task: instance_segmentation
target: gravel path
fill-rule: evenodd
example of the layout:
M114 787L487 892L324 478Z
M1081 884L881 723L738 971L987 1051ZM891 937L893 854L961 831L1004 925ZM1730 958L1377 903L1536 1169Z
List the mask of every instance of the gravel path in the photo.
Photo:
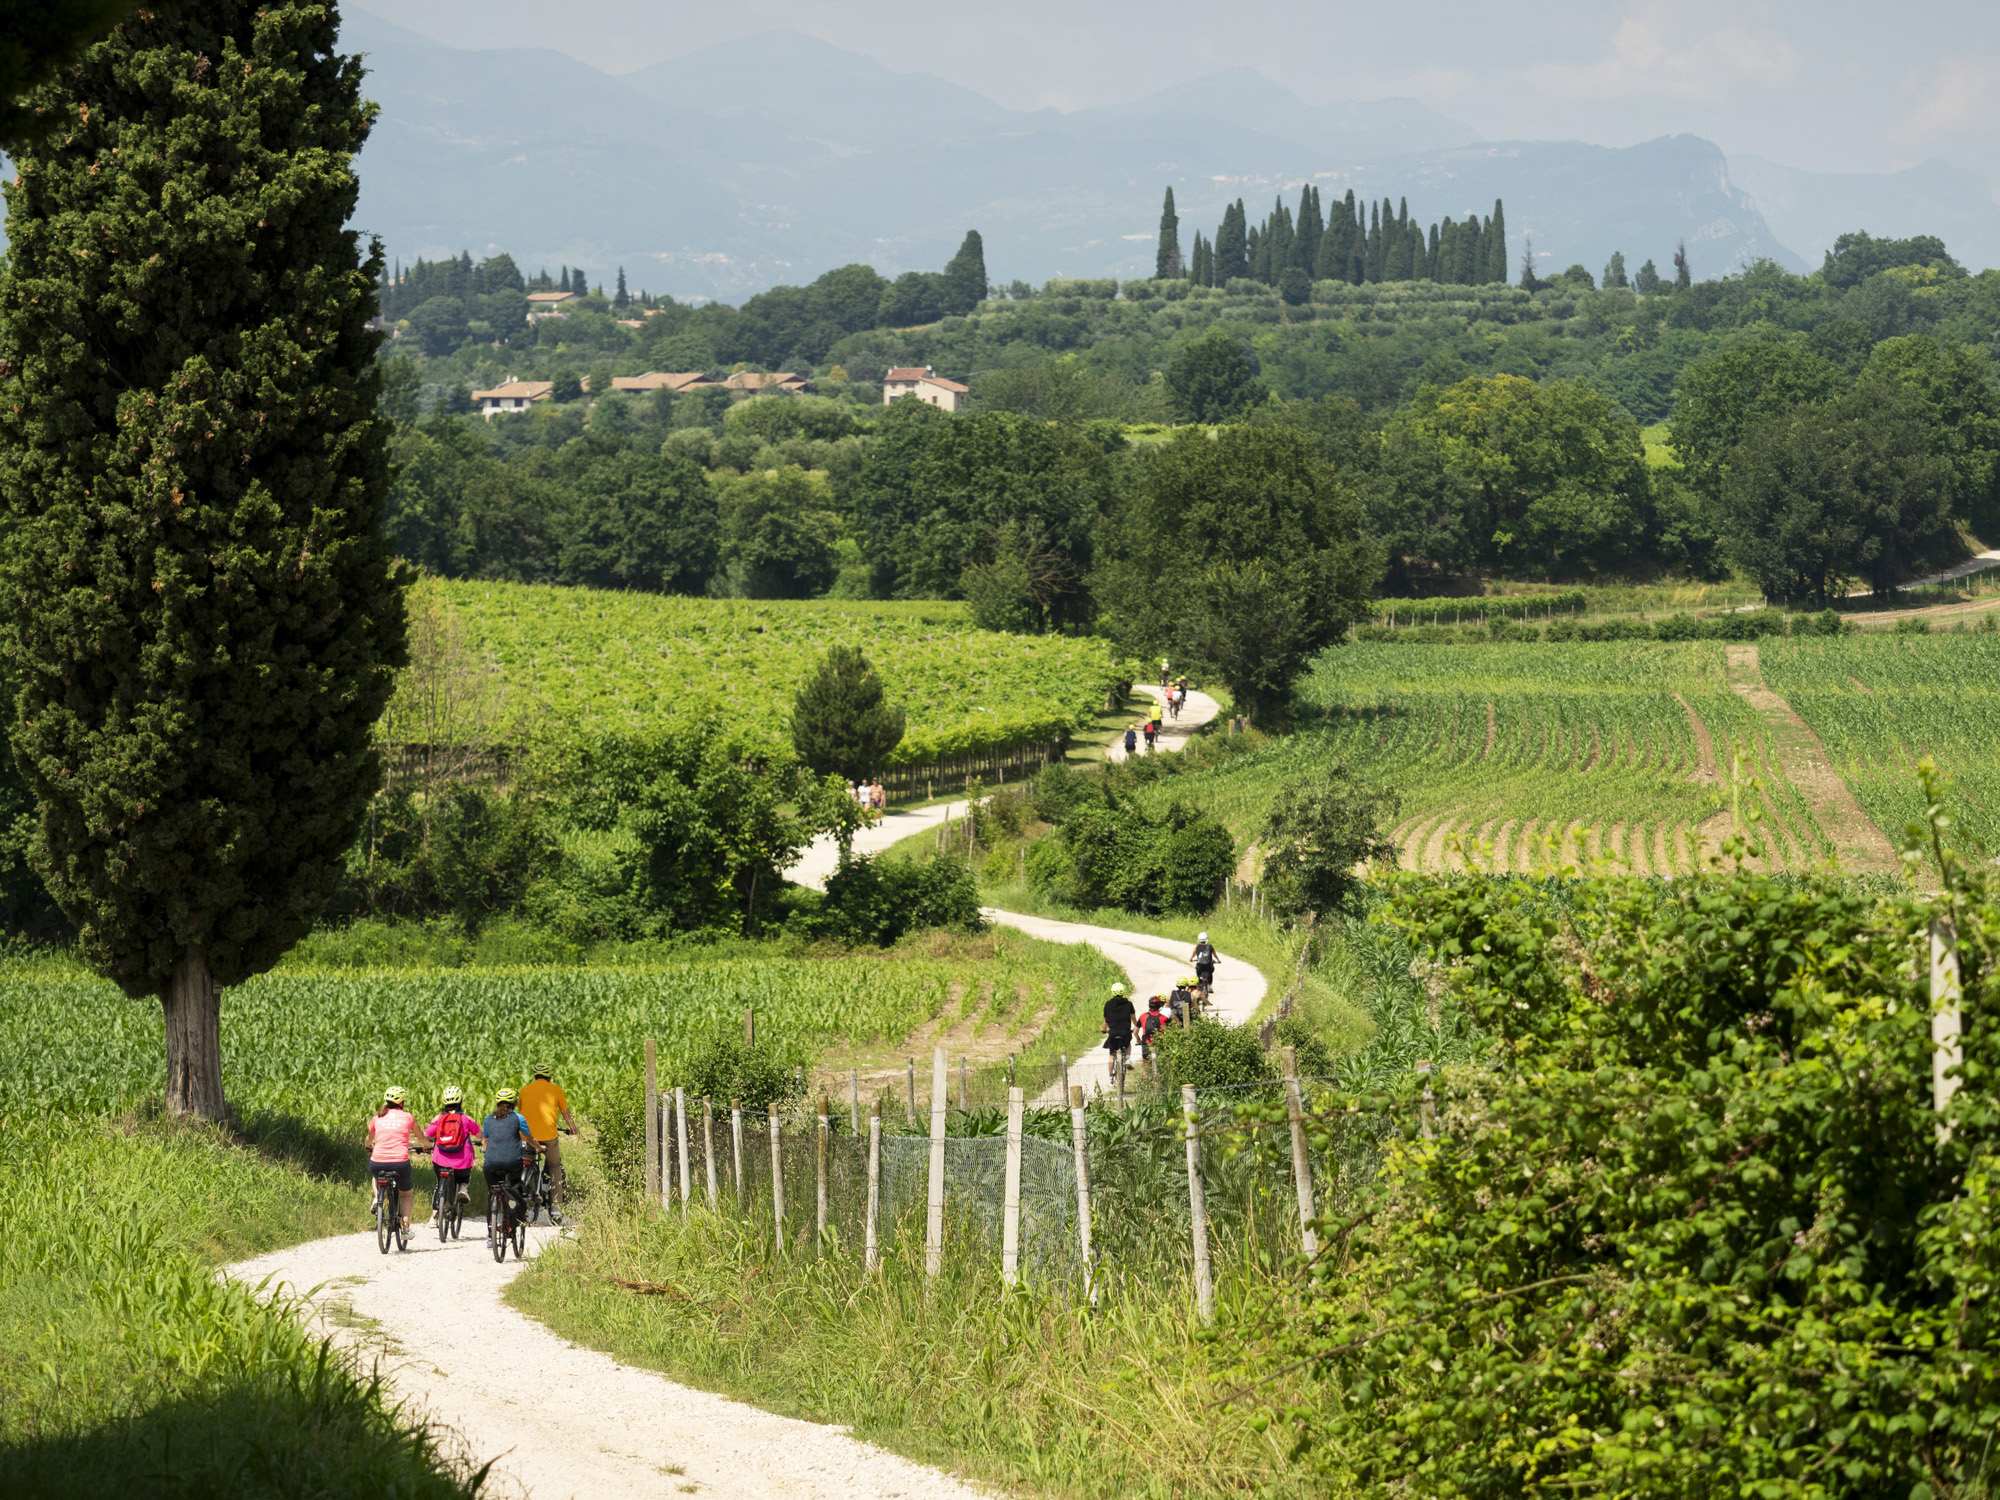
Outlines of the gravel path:
M309 1293L320 1328L378 1365L392 1397L442 1430L445 1449L494 1466L484 1495L512 1500L622 1500L690 1493L761 1500L879 1500L889 1496L968 1500L989 1493L855 1439L846 1429L787 1418L692 1388L570 1343L502 1302L501 1294L521 1263L495 1264L483 1243L483 1224L468 1224L466 1238L445 1246L421 1227L408 1252L378 1253L372 1233L327 1238L237 1264L227 1273L253 1284L269 1279ZM531 1230L531 1252L553 1239L554 1230Z

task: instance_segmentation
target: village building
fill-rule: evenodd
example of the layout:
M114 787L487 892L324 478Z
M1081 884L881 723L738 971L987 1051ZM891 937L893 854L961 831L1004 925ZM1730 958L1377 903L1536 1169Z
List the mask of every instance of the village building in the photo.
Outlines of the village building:
M533 319L538 317L561 316L562 305L575 299L573 293L559 291L529 292L526 298L528 305L528 318Z
M612 391L636 395L642 395L663 389L676 392L706 383L705 372L648 372L638 377L612 377Z
M969 395L969 388L965 385L936 375L931 367L896 367L889 370L883 382L884 404L890 404L904 396L911 396L948 412L957 412Z
M553 387L552 381L524 381L510 379L492 389L472 391L472 398L480 414L487 418L499 413L526 410L532 403L550 399Z

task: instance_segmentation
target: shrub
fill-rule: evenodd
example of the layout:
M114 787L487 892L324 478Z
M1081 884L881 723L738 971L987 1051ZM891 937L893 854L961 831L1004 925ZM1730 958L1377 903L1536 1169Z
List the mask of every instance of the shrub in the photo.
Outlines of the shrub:
M849 853L826 882L825 893L817 910L802 924L810 933L852 944L888 945L914 930L942 927L974 932L983 926L976 883L966 860L952 854L924 860L859 856Z
M1160 818L1152 818L1135 802L1098 793L1095 800L1072 807L1051 835L1032 846L1025 857L1029 885L1046 896L1085 909L1108 905L1149 914L1177 911L1200 912L1212 907L1222 884L1234 867L1234 841L1227 829L1204 813L1175 800Z
M1169 1027L1156 1047L1160 1078L1173 1090L1191 1084L1198 1089L1238 1087L1270 1080L1274 1070L1253 1029L1199 1018L1179 1027Z
M1332 1074L1335 1064L1334 1054L1322 1037L1301 1017L1291 1016L1279 1021L1275 1029L1275 1040L1278 1047L1289 1046L1294 1049L1299 1077L1326 1077Z

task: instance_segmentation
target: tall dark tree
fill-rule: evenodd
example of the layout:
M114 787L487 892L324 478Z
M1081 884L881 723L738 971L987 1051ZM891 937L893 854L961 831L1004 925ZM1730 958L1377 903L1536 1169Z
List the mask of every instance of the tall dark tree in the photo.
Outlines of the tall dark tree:
M1485 257L1484 274L1474 277L1476 281L1491 283L1505 283L1508 278L1507 236L1502 200L1496 198L1492 214L1480 232L1480 244Z
M1319 194L1317 187L1308 186L1302 190L1290 263L1310 276L1315 268L1319 244L1324 232L1324 223Z
M35 0L8 5L0 19L0 146L11 148L46 135L55 123L68 123L43 100L24 99L29 90L51 78L59 67L73 59L85 47L105 35L123 17L137 8L138 0Z
M968 231L958 251L947 265L943 274L945 283L944 312L948 315L962 315L972 312L988 294L988 279L983 253L983 241L977 229Z
M1382 204L1371 203L1366 247L1365 278L1368 282L1381 282L1383 273L1384 235L1382 225Z
M1157 279L1180 279L1184 273L1178 230L1179 219L1176 211L1173 191L1170 186L1166 188L1159 228L1155 275Z
M794 700L791 729L795 752L805 765L822 775L835 774L851 782L880 771L888 754L903 740L906 720L904 708L889 702L886 690L861 649L853 646L834 646L801 686Z
M1243 202L1239 200L1226 208L1214 245L1214 286L1226 286L1231 279L1249 276L1247 219Z
M0 284L0 347L13 395L0 411L0 491L9 513L7 649L20 684L14 754L42 806L38 864L92 964L129 994L163 1001L170 1110L214 1118L223 1115L219 990L270 968L312 925L336 885L381 771L370 734L405 655L401 584L379 522L389 478L370 319L382 264L344 227L357 199L352 161L369 132L360 58L338 54L334 8L275 0L193 0L134 16L28 101L71 122L16 157L17 180L6 189L10 254Z
M620 266L617 271L615 291L613 298L613 306L621 310L629 306L630 298L628 292L624 267Z
M1190 279L1195 285L1207 287L1213 284L1213 257L1209 244L1201 233L1197 230L1191 252Z
M1673 258L1675 269L1674 288L1676 292L1687 291L1691 285L1691 267L1687 255L1684 241L1678 243Z

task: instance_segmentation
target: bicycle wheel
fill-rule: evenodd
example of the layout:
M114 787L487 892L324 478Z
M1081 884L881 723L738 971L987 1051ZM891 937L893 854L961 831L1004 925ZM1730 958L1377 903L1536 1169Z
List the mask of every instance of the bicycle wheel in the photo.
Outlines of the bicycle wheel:
M374 1208L379 1252L387 1255L391 1236L394 1211L392 1193L378 1181Z
M434 1186L433 1199L433 1214L434 1226L441 1244L449 1238L450 1227L447 1204L455 1204L455 1195L450 1192L446 1178L441 1175Z
M532 1217L532 1204L523 1204L523 1214L513 1220L512 1234L515 1257L517 1261L525 1257L526 1233L528 1224Z
M510 1227L507 1221L504 1191L496 1192L489 1190L489 1200L487 1212L487 1244L497 1262L504 1261L507 1250Z

